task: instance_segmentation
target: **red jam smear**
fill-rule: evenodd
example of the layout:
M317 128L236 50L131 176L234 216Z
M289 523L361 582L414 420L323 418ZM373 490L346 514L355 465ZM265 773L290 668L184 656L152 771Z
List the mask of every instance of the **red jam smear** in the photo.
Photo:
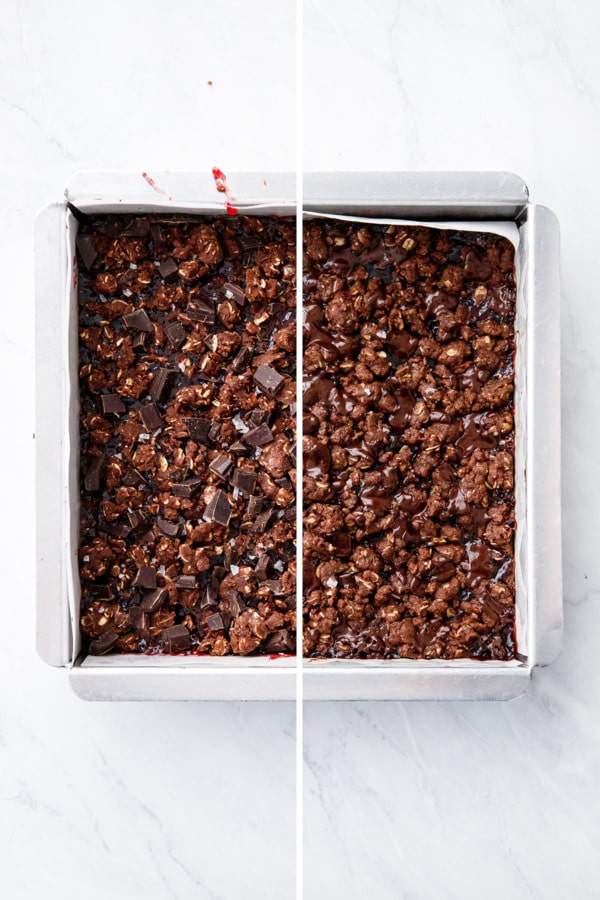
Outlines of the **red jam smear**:
M158 193L167 196L167 192L158 186L154 180L144 171L142 174L143 179L147 182L150 187Z
M232 195L228 186L225 174L218 167L213 167L212 172L217 191L225 194L226 198L225 203L225 207L228 215L235 215L238 213L238 209L232 204L235 199Z

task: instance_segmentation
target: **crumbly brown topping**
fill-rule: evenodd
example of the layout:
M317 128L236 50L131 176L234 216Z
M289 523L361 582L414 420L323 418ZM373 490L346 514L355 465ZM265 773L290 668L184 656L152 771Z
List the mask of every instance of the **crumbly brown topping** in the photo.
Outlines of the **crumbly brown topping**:
M295 222L289 219L248 217L222 218L107 216L82 223L77 242L80 268L81 536L79 555L82 592L81 627L91 653L127 652L231 654L290 654L295 648L295 387Z
M418 227L386 226L315 220L305 224L304 451L304 652L312 657L511 659L514 655L514 422L513 418L515 281L513 246L501 236Z

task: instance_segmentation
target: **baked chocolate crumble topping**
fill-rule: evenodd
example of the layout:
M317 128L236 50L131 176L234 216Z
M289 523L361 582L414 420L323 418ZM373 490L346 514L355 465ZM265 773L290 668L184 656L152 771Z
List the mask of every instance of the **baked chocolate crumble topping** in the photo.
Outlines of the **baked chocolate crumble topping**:
M495 235L399 225L386 226L313 219L305 224L304 293L304 652L309 657L485 659L506 660L515 656L514 617L514 328L515 306L514 248L507 239Z

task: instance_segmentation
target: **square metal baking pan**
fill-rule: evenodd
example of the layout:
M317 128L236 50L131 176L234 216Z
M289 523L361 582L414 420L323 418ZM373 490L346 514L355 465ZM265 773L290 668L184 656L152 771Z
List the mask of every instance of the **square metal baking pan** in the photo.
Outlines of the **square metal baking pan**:
M517 462L518 502L517 561L521 579L517 629L519 659L507 663L394 660L382 661L306 660L303 665L304 699L510 699L526 691L533 667L550 663L560 652L562 636L562 586L560 528L560 404L558 224L551 211L530 203L526 186L518 177L505 173L350 173L305 175L304 207L318 213L422 220L427 222L496 220L515 222L519 228L517 341L520 363L515 406L522 456ZM128 656L97 658L83 656L79 638L78 529L77 277L74 245L78 222L67 204L87 213L144 212L218 214L224 211L209 173L166 173L148 178L139 173L100 172L77 175L68 186L65 200L42 211L36 222L35 245L36 290L37 646L40 656L51 665L67 667L75 692L88 699L293 699L296 664L294 660ZM235 174L230 178L241 212L261 214L293 214L296 208L294 175Z
M219 658L184 656L160 657L129 655L95 657L82 654L79 626L80 593L77 558L79 523L79 437L77 264L74 244L79 222L71 209L89 214L116 213L175 213L225 215L224 196L216 191L212 173L145 173L91 172L75 176L66 189L64 201L44 209L37 218L35 232L36 334L37 606L37 650L48 664L67 667L72 688L84 699L141 700L288 700L294 698L296 667L294 658ZM295 215L295 176L242 173L230 176L239 211L249 215Z
M304 178L304 210L316 214L411 220L433 225L449 222L476 224L514 222L518 229L518 247L516 253L517 287L515 420L517 439L515 482L517 517L515 557L517 579L516 624L518 659L505 662L469 660L305 660L303 664L304 699L511 699L526 692L534 665L548 665L560 653L562 637L562 582L560 514L560 352L559 231L556 217L544 207L530 203L526 184L511 173L380 173L310 174Z

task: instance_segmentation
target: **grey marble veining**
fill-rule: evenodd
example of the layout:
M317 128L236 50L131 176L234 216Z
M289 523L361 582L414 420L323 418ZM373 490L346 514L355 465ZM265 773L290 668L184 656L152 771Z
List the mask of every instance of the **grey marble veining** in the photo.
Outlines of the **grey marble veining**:
M305 900L429 900L598 898L600 691L596 648L600 611L600 555L597 551L600 478L597 461L600 413L598 345L600 314L596 284L600 79L597 47L600 6L588 1L426 0L304 0L304 161L306 169L511 169L527 179L533 198L555 210L562 225L565 653L551 668L537 671L527 696L509 704L310 704L305 710ZM5 629L16 603L24 635L3 642L0 700L0 861L3 886L11 900L126 897L226 900L292 900L294 844L294 709L289 704L83 704L71 694L63 674L39 663L33 650L33 474L32 218L40 207L60 197L68 177L81 168L195 169L208 167L288 170L294 166L294 6L291 0L166 5L155 0L125 4L110 0L93 10L74 1L6 0L0 37L0 149L2 320L3 421L11 424L10 439L3 441L3 517L0 529L0 601Z
M233 0L216 3L108 2L91 6L67 0L48 5L36 0L9 0L2 4L0 83L0 254L3 277L0 370L3 410L0 599L4 637L0 667L0 893L11 900L136 899L152 900L281 900L294 894L295 712L292 704L85 704L70 691L65 673L42 665L34 651L33 442L33 217L42 206L61 199L66 182L77 170L98 168L209 170L212 166L272 170L293 170L295 146L293 94L293 4L257 0L250 13ZM258 22L265 53L257 53L251 33Z
M304 164L310 169L412 168L421 169L506 169L526 179L533 201L550 206L560 218L562 243L563 535L565 577L565 651L551 668L536 670L529 693L512 703L309 704L305 712L305 896L422 900L598 898L597 848L600 837L600 676L596 662L600 598L600 557L597 551L600 483L596 460L600 416L598 336L600 323L596 269L600 189L595 168L600 148L598 36L600 8L591 3L475 0L373 3L367 12L358 4L306 0Z

